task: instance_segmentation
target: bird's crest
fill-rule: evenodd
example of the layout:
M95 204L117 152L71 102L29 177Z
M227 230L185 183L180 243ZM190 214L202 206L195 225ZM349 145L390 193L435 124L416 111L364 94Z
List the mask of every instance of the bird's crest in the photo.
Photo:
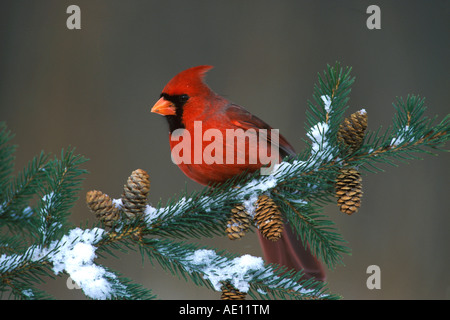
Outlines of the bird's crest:
M170 95L174 95L185 94L192 96L207 92L210 90L207 85L203 82L206 72L214 67L207 65L202 65L187 69L179 73L172 78L163 89L163 93L166 93Z

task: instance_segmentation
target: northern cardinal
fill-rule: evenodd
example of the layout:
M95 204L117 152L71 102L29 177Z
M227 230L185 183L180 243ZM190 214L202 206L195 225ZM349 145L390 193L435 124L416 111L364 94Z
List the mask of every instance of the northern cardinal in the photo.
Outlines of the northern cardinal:
M225 98L213 92L203 81L205 74L213 67L204 65L191 68L181 72L171 79L163 89L160 98L150 111L163 115L168 120L170 145L172 152L172 160L175 153L180 153L184 161L176 162L180 169L191 179L203 185L223 182L236 175L245 171L250 172L260 169L263 164L260 160L250 162L250 156L259 153L258 148L268 148L271 142L269 132L266 144L251 145L247 138L244 149L237 144L230 148L226 148L228 141L217 141L223 144L223 148L217 148L210 154L216 159L231 160L233 161L216 161L212 163L205 158L198 159L196 152L203 152L212 142L214 138L200 140L200 147L196 145L195 130L201 131L202 137L204 133L211 132L220 133L226 137L230 129L234 130L241 129L245 132L256 132L256 136L260 137L260 129L273 130L269 125L242 107L232 103ZM290 269L303 270L305 278L314 278L318 280L325 280L326 275L322 265L293 233L290 227L285 225L282 238L275 242L269 241L258 233L259 239L266 261L270 263L275 263ZM294 149L284 137L279 134L279 162L285 157L295 155ZM181 151L178 144L189 138L188 145L190 149ZM233 152L232 158L227 158L227 152Z

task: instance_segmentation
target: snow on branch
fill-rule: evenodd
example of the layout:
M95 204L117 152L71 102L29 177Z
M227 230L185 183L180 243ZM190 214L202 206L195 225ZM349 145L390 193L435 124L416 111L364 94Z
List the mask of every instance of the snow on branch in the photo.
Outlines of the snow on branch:
M235 288L241 292L251 294L252 296L272 294L274 296L279 295L283 295L300 298L310 298L319 299L336 298L336 296L328 294L320 281L304 280L300 280L303 273L291 274L283 274L282 270L276 270L275 266L267 265L261 257L257 257L247 254L235 257L226 255L218 254L215 250L202 248L198 249L192 248L182 244L171 242L158 242L153 244L156 248L156 252L160 254L160 259L168 260L172 264L179 265L178 272L185 272L192 276L195 274L201 274L202 278L210 283L214 290L220 292L224 283L229 283ZM154 256L156 253L148 253Z
M126 288L119 283L115 274L106 270L105 268L94 263L96 256L95 252L97 248L95 244L102 239L105 230L98 228L83 230L79 228L75 228L58 240L51 242L49 246L45 247L39 246L32 246L22 255L14 255L10 256L4 255L0 256L0 269L2 273L7 272L11 272L16 268L20 267L19 261L28 260L32 262L41 262L46 261L52 264L52 270L55 275L65 272L78 284L86 295L93 299L110 299L120 291L123 297Z

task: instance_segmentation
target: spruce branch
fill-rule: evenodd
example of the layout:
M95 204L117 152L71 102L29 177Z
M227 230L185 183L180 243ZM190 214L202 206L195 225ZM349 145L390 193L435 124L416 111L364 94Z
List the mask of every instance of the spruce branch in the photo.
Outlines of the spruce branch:
M329 64L326 69L322 74L318 73L318 83L314 85L314 91L313 98L314 102L308 101L308 107L306 113L306 132L310 132L313 127L318 123L322 122L329 125L332 130L328 132L328 137L334 138L337 133L337 129L347 108L347 104L349 100L349 95L351 91L351 86L354 82L355 78L351 76L351 68L347 67L343 68L338 61L333 68Z
M223 252L219 252L203 247L199 248L195 245L166 240L153 240L145 245L146 253L150 259L155 259L166 269L184 279L191 279L196 285L208 287L220 292L224 283L228 283L241 292L247 293L252 297L277 297L295 299L327 299L338 297L328 293L324 288L324 284L318 281L311 280L302 280L303 273L292 273L273 265L266 265L261 258L248 255L238 256Z
M165 233L161 234L160 230L166 228L170 230L175 226L174 230L192 223L198 224L205 217L202 213L206 214L216 206L222 209L224 204L213 201L212 195L218 192L216 188L214 191L209 190L205 193L195 193L188 202L184 195L174 206L171 200L168 206L160 209L162 214L156 219L155 212L159 210L148 205L146 211L149 216L138 216L133 220L126 218L113 224L111 230L105 234L104 238L97 243L99 255L106 253L110 254L114 251L138 248L142 255L148 257L151 262L155 261L166 270L184 280L191 280L194 284L219 291L223 288L223 283L229 283L240 292L247 293L253 298L264 292L264 297L278 297L294 299L325 299L337 296L325 294L324 284L314 281L315 290L304 290L302 283L311 284L302 279L303 273L294 274L278 266L265 265L262 259L246 255L242 257L237 257L225 252L217 252L211 249L168 239ZM244 264L235 264L241 259L249 259L252 265L255 261L257 265L248 275ZM173 234L167 234L171 238L177 238L186 239L179 230ZM187 207L195 209L197 217L194 221L190 210L179 212ZM228 197L225 198L226 192L221 192L219 198L223 197L223 201L229 203ZM240 188L233 188L235 194L239 194L243 192ZM284 287L277 287L275 283L283 283ZM117 200L113 203L120 204L122 201ZM205 211L205 205L211 207ZM119 204L116 208L122 210ZM253 274L259 275L253 279ZM223 235L224 228L220 229Z
M60 159L55 158L49 161L44 171L45 183L39 185L39 191L40 199L36 209L40 220L38 233L42 244L46 244L62 235L68 228L67 216L70 214L70 209L78 198L77 194L80 189L82 180L81 176L88 171L79 167L87 160L83 156L74 154L74 149L70 148L66 150L62 150Z
M2 205L1 204L2 213L0 217L4 224L10 228L11 232L16 233L20 231L28 231L37 223L33 208L28 205L30 201L34 196L39 185L43 183L45 170L47 165L48 156L42 151L38 156L34 157L22 171L18 173L17 177L10 178L3 188L0 196Z
M9 130L8 130L5 122L0 122L0 190L4 190L5 185L9 182L10 175L13 171L14 167L14 153L17 146L9 144L13 136Z
M375 132L368 132L367 141L360 151L347 159L346 160L349 165L358 166L372 173L384 171L375 164L380 163L384 163L397 166L395 161L404 162L408 160L422 159L417 155L422 153L426 154L437 155L429 150L444 151L449 151L443 148L450 137L450 115L446 115L439 123L435 124L437 117L431 119L423 115L426 109L424 106L425 99L413 95L409 95L405 102L403 98L397 98L393 106L397 112L394 117L393 126L381 134L379 129Z

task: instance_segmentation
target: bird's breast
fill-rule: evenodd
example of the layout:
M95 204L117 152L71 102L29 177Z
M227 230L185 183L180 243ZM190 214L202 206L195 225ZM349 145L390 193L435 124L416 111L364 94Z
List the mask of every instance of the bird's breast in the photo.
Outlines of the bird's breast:
M211 183L218 183L223 182L245 171L253 172L266 165L278 160L278 156L270 149L270 145L265 141L259 141L257 132L256 130L250 131L237 130L234 128L226 128L219 126L205 126L202 121L194 121L192 126L172 132L170 136L171 158L174 163L190 178L204 185Z

